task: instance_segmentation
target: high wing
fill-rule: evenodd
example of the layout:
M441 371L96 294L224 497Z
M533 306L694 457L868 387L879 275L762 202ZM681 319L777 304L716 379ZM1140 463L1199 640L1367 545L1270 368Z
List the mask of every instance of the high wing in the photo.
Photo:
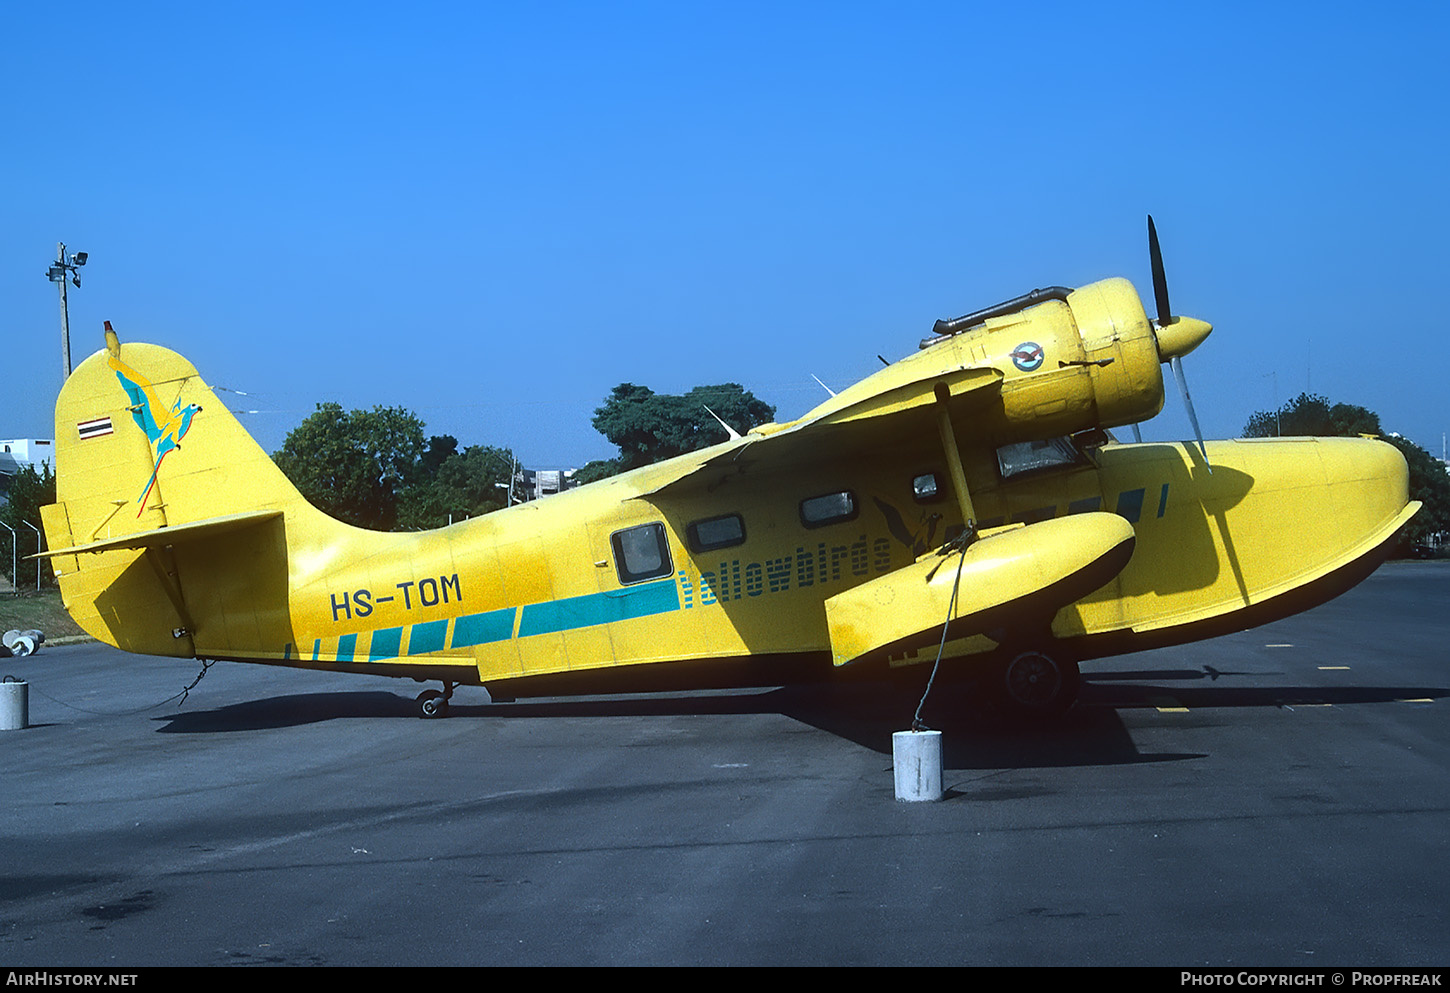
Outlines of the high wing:
M969 417L973 409L999 399L1004 373L990 366L959 367L897 382L881 382L879 378L897 368L891 367L828 400L797 421L781 425L765 425L736 440L701 451L697 461L685 459L669 462L670 472L640 495L645 498L665 497L712 487L734 473L761 472L823 458L858 456L912 433L936 434L936 389L940 384L949 390L952 419Z

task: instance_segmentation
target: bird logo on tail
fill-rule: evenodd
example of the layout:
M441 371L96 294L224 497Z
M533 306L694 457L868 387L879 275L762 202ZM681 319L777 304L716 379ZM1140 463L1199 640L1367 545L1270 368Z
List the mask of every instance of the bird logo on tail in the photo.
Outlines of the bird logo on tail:
M138 517L144 512L149 497L155 486L161 463L167 454L178 449L194 418L203 409L195 403L182 406L179 400L168 407L157 397L152 382L121 360L119 341L110 324L107 320L105 325L109 364L130 399L129 410L136 424L146 435L152 447L154 462L152 473L138 501Z

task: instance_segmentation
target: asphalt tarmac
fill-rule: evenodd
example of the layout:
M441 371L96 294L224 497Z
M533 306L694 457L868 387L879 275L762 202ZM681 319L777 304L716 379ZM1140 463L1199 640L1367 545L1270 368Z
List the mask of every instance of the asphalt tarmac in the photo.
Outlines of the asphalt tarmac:
M56 647L0 666L30 683L30 729L0 733L0 965L867 965L1444 966L1450 963L1450 563L1392 562L1343 598L1301 616L1220 640L1090 663L1080 704L1055 726L1022 728L949 688L928 701L926 720L944 732L947 797L937 804L894 801L889 735L908 726L916 700L860 689L786 689L486 704L482 692L460 687L447 720L415 718L413 682L219 662L180 704L171 698L196 677L197 663L132 656L95 645Z

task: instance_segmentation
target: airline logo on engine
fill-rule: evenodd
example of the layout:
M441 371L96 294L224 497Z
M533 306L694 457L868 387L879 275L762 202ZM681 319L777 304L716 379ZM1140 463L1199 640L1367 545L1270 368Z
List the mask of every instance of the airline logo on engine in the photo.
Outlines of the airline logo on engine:
M1014 365L1023 372L1031 372L1036 370L1042 365L1044 358L1043 346L1031 341L1020 343L1010 354Z

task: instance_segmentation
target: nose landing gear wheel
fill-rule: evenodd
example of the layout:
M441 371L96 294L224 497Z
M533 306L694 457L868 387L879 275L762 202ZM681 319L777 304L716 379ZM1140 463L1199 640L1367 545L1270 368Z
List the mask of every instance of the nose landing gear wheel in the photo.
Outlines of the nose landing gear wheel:
M1074 661L1059 659L1037 650L1026 650L1017 655L1005 666L1003 684L1005 699L1011 709L1021 714L1033 716L1056 716L1062 714L1076 701L1080 678L1078 666Z

